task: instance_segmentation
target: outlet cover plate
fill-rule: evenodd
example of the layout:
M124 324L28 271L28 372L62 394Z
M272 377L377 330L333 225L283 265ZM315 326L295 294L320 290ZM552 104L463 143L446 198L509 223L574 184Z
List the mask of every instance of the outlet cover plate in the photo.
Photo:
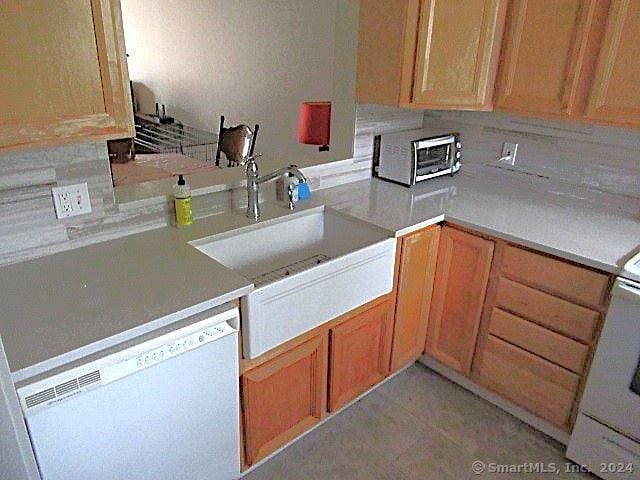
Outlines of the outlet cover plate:
M504 142L503 146L501 159L500 157L499 162L507 163L513 166L515 165L518 147L518 143Z
M89 213L92 211L91 206L87 183L57 187L53 187L52 192L57 218L66 218Z

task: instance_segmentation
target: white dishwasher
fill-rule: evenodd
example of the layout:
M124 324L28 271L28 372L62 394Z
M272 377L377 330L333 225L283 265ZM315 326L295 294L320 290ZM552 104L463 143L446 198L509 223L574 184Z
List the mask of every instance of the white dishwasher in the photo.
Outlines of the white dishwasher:
M239 448L238 311L235 306L227 305L197 315L98 354L65 368L17 383L17 389L40 472L43 480L165 480L231 480L240 476Z

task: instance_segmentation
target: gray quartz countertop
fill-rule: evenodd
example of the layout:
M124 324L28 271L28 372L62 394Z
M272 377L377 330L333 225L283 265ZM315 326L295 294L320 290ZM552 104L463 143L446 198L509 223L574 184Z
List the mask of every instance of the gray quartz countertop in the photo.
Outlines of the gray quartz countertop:
M231 212L197 220L190 228L180 229L166 227L0 268L0 332L11 371L15 372L29 367L24 376L94 352L163 326L190 315L243 296L253 289L253 284L192 247L189 241L252 224L241 212ZM263 209L262 221L287 214L287 210L267 204Z
M640 201L630 199L623 209L612 204L604 205L603 194L563 185L539 178L532 179L525 174L492 169L476 169L468 168L451 177L435 178L409 188L377 179L369 179L323 190L316 195L314 201L328 205L386 230L389 234L397 237L442 220L488 234L614 274L620 273L624 265L640 248Z
M0 268L0 332L11 370L21 372L22 378L49 368L54 360L71 361L217 305L245 295L254 288L251 283L190 246L187 242L253 224L240 212L230 212L196 220L194 225L185 229L167 227ZM601 205L597 194L589 196L550 184L500 172L481 172L468 168L452 177L434 179L409 188L375 179L364 180L318 191L307 205L325 204L379 228L390 236L399 236L443 220L502 238L615 274L640 246L640 204L627 209ZM279 206L263 204L261 221L285 215L287 211Z

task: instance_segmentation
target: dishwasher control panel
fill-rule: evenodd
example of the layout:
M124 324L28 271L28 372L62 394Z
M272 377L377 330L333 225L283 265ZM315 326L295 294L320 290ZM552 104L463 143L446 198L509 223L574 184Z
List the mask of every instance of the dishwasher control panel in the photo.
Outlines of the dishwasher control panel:
M87 364L72 368L44 379L16 388L23 411L28 414L45 407L49 407L88 391L135 373L231 334L237 333L237 329L231 326L229 322L237 322L239 311L235 308L226 312L158 336L98 359Z
M151 350L120 364L111 366L109 373L120 378L120 369L124 373L131 368L135 371L158 363L192 349L206 344L235 331L228 323L224 323L190 335L175 342L169 343L159 348Z
M236 331L227 323L225 322L206 329L192 333L179 339L122 361L108 366L101 370L102 383L108 383L124 377L164 361L188 351L214 341Z

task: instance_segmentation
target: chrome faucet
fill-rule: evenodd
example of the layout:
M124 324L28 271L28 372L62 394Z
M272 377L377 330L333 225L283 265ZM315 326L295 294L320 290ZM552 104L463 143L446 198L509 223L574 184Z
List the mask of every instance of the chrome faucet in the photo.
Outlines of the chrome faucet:
M256 220L260 217L259 198L259 185L274 179L286 173L290 173L297 178L299 182L307 182L306 178L296 165L290 165L269 173L262 176L258 176L258 166L253 156L252 156L247 160L246 167L247 186L248 202L246 216Z

